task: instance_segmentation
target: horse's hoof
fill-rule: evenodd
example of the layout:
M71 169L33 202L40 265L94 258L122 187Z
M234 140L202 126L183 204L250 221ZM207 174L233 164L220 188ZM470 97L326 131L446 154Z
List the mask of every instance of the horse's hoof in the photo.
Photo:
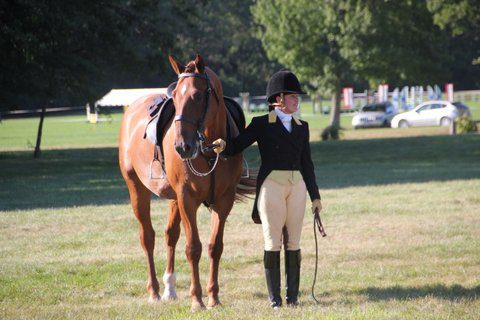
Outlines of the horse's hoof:
M149 303L156 303L160 301L160 297L157 293L157 295L151 295L148 300Z
M192 312L197 312L205 309L205 304L204 306L203 302L192 302L191 311Z
M207 309L212 309L217 307L221 307L222 306L221 302L217 299L209 299L207 306Z
M165 291L161 298L162 301L172 301L177 299L177 295L176 292L169 292Z

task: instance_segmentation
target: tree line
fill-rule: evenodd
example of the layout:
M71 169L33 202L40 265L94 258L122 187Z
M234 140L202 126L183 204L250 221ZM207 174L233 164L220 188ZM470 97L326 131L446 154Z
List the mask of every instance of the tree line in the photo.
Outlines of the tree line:
M163 87L175 80L166 56L172 54L180 61L189 61L199 52L209 66L220 76L226 95L235 96L245 91L255 95L264 94L269 76L282 67L295 71L311 96L336 96L336 112L332 112L332 126L339 126L338 108L341 87L352 86L359 89L374 88L381 82L395 86L453 82L456 89L480 88L480 7L477 0L238 0L221 1L201 0L93 0L75 1L53 0L0 0L0 110L34 107L80 105L97 100L112 88Z
M375 0L241 0L219 1L197 0L122 0L118 1L0 0L1 35L0 40L0 107L6 108L48 105L82 105L88 101L94 101L113 88L152 87L165 86L175 78L168 65L167 54L173 54L181 61L191 60L199 52L221 78L227 95L237 96L238 92L247 91L254 95L263 94L268 77L281 67L290 68L300 76L310 93L328 95L347 85L362 89L384 83L394 86L451 81L457 88L468 89L480 87L480 8L476 0L401 0L397 1Z

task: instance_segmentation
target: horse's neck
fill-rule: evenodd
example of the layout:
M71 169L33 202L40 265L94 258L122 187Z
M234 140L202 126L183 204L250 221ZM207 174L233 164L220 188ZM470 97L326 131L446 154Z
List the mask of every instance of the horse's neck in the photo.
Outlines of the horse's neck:
M227 132L227 113L225 104L223 98L223 89L219 80L216 75L211 69L207 67L206 72L208 73L215 91L214 97L212 97L214 100L217 99L218 107L215 111L213 116L214 118L213 124L210 128L206 128L205 132L207 139L215 140L219 138L225 139Z
M225 139L227 132L227 122L225 104L221 103L218 110L216 111L214 116L214 120L211 125L206 126L205 130L205 134L207 139L212 141L220 138Z

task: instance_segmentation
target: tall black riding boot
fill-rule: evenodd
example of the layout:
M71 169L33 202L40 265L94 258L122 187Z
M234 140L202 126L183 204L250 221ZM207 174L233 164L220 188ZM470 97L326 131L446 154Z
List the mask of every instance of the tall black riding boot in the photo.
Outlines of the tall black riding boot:
M298 295L299 289L300 275L301 255L300 250L293 251L285 250L285 263L286 285L286 299L287 305L292 306L298 305Z
M281 307L282 303L281 294L280 260L280 251L264 251L264 263L266 280L269 294L269 298L271 305L274 309Z

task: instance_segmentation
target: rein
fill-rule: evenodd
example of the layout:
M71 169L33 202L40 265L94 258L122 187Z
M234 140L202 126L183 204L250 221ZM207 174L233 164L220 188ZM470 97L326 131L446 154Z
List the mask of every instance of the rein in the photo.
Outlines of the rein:
M215 161L211 169L207 172L202 173L202 172L197 171L193 166L190 159L186 160L188 166L191 171L196 175L202 177L204 177L212 173L216 167L220 154L217 154Z
M313 229L314 227L315 245L315 270L311 293L312 297L316 303L319 303L315 296L314 290L316 281L318 265L318 249L317 232L317 228L322 237L326 237L327 236L324 230L324 228L321 221L319 211L315 209L314 218L314 222Z
M174 121L182 121L187 122L197 127L196 129L198 138L197 137L197 142L200 146L200 150L203 155L218 146L217 144L212 144L205 146L204 122L210 105L210 98L212 91L218 103L219 101L216 91L213 88L207 73L182 73L178 75L178 79L192 77L204 79L206 80L207 87L206 94L206 103L203 115L200 120L196 120L184 115L175 115ZM195 169L190 159L185 160L190 170L197 176L204 177L212 173L215 169L217 164L218 164L219 154L217 154L214 164L208 172L200 172Z

